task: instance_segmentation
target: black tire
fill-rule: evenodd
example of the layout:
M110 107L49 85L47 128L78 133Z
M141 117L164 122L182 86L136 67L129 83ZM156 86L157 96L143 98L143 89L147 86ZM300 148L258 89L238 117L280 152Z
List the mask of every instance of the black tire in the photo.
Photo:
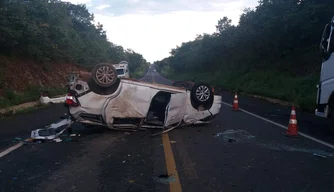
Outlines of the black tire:
M198 83L193 86L191 90L191 99L193 107L199 110L207 110L211 108L213 104L214 95L212 89L212 88L209 84L205 83Z
M332 99L332 95L329 100L329 105L328 103L329 111L328 118L333 128L334 126L334 99Z
M91 73L92 78L95 84L101 87L105 88L113 86L117 81L118 80L117 73L117 72L113 65L108 63L100 63L96 65L95 65L92 70Z

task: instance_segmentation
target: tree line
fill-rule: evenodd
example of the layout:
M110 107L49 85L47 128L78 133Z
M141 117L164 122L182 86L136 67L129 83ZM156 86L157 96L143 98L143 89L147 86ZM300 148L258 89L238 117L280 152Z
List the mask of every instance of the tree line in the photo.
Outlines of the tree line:
M218 21L215 33L199 35L193 41L185 42L171 50L169 57L154 63L163 74L176 77L179 74L206 74L202 78L211 80L215 83L231 89L264 94L281 98L287 100L304 98L311 94L307 101L315 103L315 87L320 71L322 59L319 47L321 37L325 26L334 17L334 0L259 0L256 9L246 8L240 18L238 25L232 25L229 17L224 17Z
M130 71L134 71L140 68L149 65L142 55L130 49L126 49L107 40L106 32L101 24L94 25L94 15L89 12L84 4L76 5L58 0L2 0L0 3L0 54L7 56L32 59L42 64L47 64L53 61L61 61L73 63L89 68L99 62L108 62L117 63L123 60L129 61Z

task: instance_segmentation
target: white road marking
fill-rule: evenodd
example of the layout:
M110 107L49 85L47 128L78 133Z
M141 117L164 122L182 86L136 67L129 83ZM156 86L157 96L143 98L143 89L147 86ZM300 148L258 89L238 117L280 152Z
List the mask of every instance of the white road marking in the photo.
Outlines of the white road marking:
M287 129L287 126L285 126L270 120L263 117L259 116L255 114L240 108L239 109L239 110L250 115L258 118L264 121L268 122L284 129ZM325 142L313 137L299 131L298 132L299 134L304 137L319 143L331 148L334 149L334 145L328 144L330 143ZM228 103L224 102L221 102L225 105L232 107L232 105Z
M11 147L0 153L0 158L1 158L11 152L19 148L19 147L23 146L23 142L21 142Z

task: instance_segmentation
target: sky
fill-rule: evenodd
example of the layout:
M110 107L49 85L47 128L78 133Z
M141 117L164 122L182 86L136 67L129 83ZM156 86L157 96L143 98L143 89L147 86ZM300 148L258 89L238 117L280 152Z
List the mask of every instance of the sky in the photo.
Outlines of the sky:
M126 49L129 48L142 55L149 62L161 60L169 56L171 49L188 41L194 40L198 34L208 33L211 34L216 31L215 26L220 18L226 16L232 20L232 24L237 25L244 8L249 7L255 8L258 4L258 0L63 0L76 4L85 4L90 13L93 13L95 17L95 23L100 22L106 31L108 40Z

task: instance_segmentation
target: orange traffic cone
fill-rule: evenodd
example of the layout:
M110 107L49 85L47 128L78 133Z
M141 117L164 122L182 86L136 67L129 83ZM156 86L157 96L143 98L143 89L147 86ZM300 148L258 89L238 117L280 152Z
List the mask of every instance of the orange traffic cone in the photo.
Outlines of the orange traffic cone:
M286 131L285 135L291 137L295 137L299 136L298 131L297 123L296 114L295 108L296 107L292 106L291 115L290 113L290 118L288 126L288 130Z
M233 102L232 109L232 110L237 111L239 111L238 102L238 97L236 92L235 94Z

